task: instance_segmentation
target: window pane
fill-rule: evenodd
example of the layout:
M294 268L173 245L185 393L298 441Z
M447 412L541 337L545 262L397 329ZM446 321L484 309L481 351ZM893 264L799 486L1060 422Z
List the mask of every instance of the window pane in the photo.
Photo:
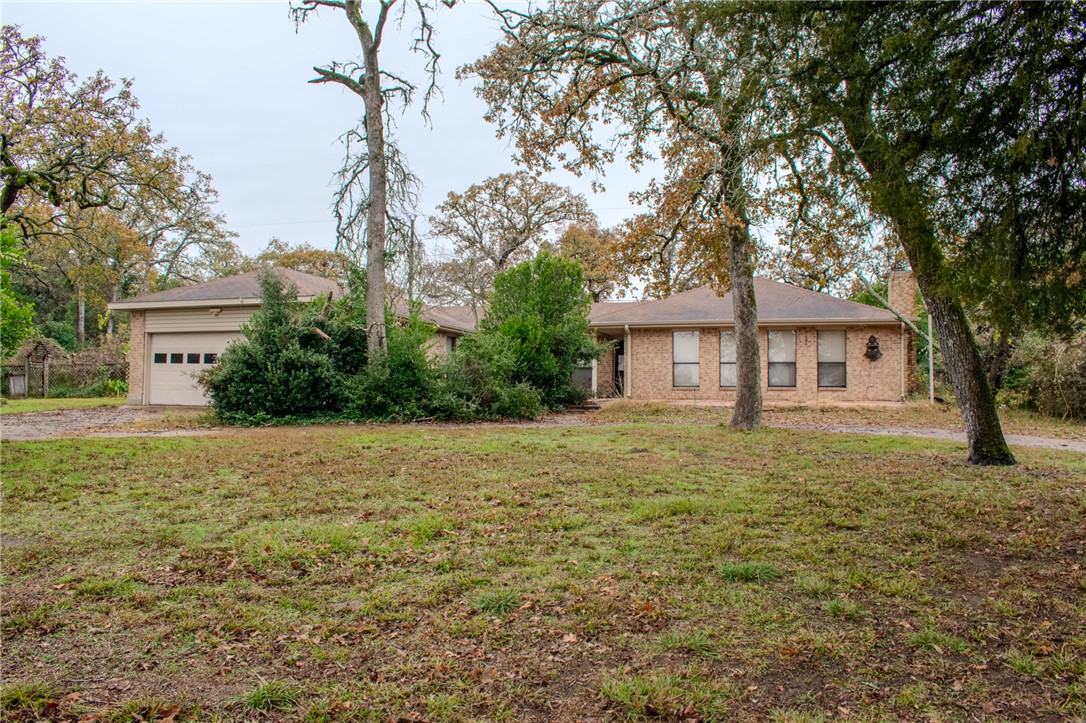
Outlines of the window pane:
M582 366L574 369L572 380L573 385L587 390L591 390L592 382L592 366Z
M794 363L796 359L795 338L795 331L768 331L768 337L769 343L768 358L770 362L787 362Z
M818 362L837 362L844 363L846 360L846 334L844 330L838 331L819 331L817 342Z
M720 363L735 363L736 359L736 345L734 332L730 331L722 331L720 335Z
M154 353L154 364L163 364L167 363L167 353Z
M182 364L184 361L184 353L170 353L170 364Z
M186 363L191 364L199 364L201 355L198 353L187 353Z
M821 387L846 387L846 364L834 362L820 362L818 366L818 385Z
M733 363L722 363L720 366L720 372L721 380L720 385L723 387L736 387L736 365Z
M677 387L695 387L699 386L699 364L678 363L673 365L673 385Z
M771 362L768 366L768 386L773 387L796 387L796 368L794 363L787 363Z
M218 358L218 354L214 353L204 353L203 358L204 364L213 364L217 362Z
M696 363L700 361L699 346L699 332L695 331L688 332L673 332L673 363Z

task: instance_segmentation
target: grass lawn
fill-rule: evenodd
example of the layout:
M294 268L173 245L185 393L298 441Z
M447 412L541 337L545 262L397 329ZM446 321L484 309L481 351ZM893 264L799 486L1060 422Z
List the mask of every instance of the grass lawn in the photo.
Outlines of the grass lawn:
M478 428L359 427L255 429L197 438L80 439L3 444L3 705L7 719L184 720L673 720L1060 720L1086 714L1086 456L1038 449L1017 450L1020 466L980 469L963 464L964 444L776 429L746 435L706 423L568 427Z
M964 428L958 407L953 404L930 405L927 401L868 406L820 406L771 407L764 410L763 419L767 425L790 425L811 427L842 426L912 429L934 429L963 432ZM711 424L729 420L732 412L731 408L646 402L634 402L622 400L610 403L593 417L597 422L634 422ZM1059 419L1020 409L1002 409L999 413L1004 434L1082 440L1086 439L1086 422L1079 419Z
M125 397L97 397L95 398L58 398L4 399L0 400L0 415L26 412L49 411L63 409L99 407L112 407L124 405L126 401Z

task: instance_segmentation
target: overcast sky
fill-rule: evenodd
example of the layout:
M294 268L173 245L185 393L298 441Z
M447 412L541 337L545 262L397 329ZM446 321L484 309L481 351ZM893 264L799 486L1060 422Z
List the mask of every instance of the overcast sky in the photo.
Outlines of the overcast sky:
M82 77L102 68L112 78L131 77L145 117L175 146L193 157L196 167L211 174L222 199L220 205L244 252L254 253L274 235L292 243L309 242L324 249L334 246L335 224L330 211L331 179L343 156L337 137L361 119L361 100L336 86L307 84L314 66L358 56L357 40L342 14L327 9L296 32L286 2L218 1L209 2L0 0L1 22L21 26L23 35L44 35L49 56L65 56L68 68ZM452 9L441 8L435 16L444 98L431 107L432 127L425 127L416 108L399 121L396 134L414 172L424 181L420 212L423 218L452 191L461 191L484 178L515 169L507 141L495 139L495 128L483 120L485 105L473 95L472 81L457 82L455 68L481 56L501 35L484 2L462 2ZM548 178L585 194L604 226L614 225L635 212L626 194L647 185L648 177L617 165L604 180L608 192L593 195L589 179L558 172ZM381 61L386 68L419 79L422 59L408 52L410 27L406 24L402 31L384 38Z

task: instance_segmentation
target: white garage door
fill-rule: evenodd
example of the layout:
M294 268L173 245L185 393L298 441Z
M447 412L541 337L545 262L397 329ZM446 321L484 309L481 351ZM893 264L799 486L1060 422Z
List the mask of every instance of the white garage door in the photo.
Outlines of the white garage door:
M163 405L185 405L204 406L208 401L202 388L197 385L195 377L206 366L215 363L230 341L241 336L236 332L208 332L204 333L164 333L151 335L150 345L151 349L148 384L150 404Z

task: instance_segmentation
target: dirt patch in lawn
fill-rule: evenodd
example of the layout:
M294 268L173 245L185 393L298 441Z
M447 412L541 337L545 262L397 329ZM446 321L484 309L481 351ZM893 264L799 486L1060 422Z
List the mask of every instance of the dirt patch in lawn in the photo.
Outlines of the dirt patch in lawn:
M75 408L6 414L0 417L0 438L9 441L28 441L83 436L124 436L206 434L211 428L203 419L204 410L138 406Z

